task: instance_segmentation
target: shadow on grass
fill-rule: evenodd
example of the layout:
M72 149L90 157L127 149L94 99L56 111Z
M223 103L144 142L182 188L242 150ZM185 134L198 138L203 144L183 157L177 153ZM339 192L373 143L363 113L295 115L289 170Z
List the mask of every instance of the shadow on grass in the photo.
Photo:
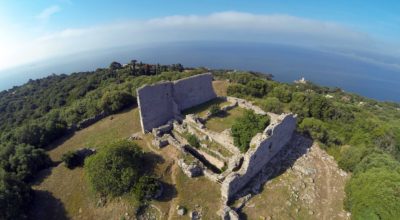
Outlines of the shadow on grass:
M69 219L64 206L62 202L58 199L53 196L51 192L39 190L34 190L34 199L30 207L28 219L37 220L37 219L56 220L65 220Z
M149 173L153 173L153 172L158 164L161 164L165 162L165 159L161 156L152 152L145 152L143 158L143 168L144 172Z
M171 201L173 199L177 197L177 191L174 185L165 182L161 182L163 189L162 195L159 198L155 199L156 201L165 202Z
M208 109L213 105L216 104L220 104L226 101L225 99L221 97L216 97L218 98L215 98L202 104L192 107L188 109L186 109L181 113L184 115L191 114L195 114L204 111Z

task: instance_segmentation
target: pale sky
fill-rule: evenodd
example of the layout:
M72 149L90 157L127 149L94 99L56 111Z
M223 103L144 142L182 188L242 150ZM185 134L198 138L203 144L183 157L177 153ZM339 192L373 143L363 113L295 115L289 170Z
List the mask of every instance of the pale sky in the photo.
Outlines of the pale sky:
M146 45L154 43L189 41L223 41L281 43L327 50L395 68L400 68L400 3L396 1L329 1L264 1L214 0L190 1L166 0L148 1L109 1L45 0L31 1L27 0L15 1L0 0L0 70L6 69L65 55L100 49L134 45Z

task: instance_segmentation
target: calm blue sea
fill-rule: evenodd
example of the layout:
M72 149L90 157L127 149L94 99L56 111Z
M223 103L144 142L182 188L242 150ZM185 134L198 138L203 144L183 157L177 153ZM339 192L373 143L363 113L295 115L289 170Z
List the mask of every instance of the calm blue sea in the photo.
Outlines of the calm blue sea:
M321 85L339 87L347 91L357 93L375 99L400 102L400 70L336 54L291 46L250 43L193 42L189 43L175 43L151 46L140 48L131 48L127 47L93 52L58 58L6 71L0 72L0 90L8 89L15 85L20 85L26 82L29 78L33 79L43 77L52 73L70 73L76 71L94 70L98 67L107 67L113 60L125 63L132 59L141 60L145 62L166 64L173 63L181 63L185 66L195 67L200 66L212 68L223 68L258 71L273 74L278 81L289 82L303 77Z

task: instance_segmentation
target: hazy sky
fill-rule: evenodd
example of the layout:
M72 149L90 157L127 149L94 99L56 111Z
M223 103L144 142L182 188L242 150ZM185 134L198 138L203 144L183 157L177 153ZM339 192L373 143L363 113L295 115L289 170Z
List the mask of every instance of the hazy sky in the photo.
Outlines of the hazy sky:
M58 0L8 0L0 0L0 70L55 57L87 51L129 45L143 46L149 44L182 41L227 41L279 43L316 48L342 54L393 68L400 68L400 1L348 1L309 1L305 0L279 1L254 0L250 1L238 0L148 0L144 1Z

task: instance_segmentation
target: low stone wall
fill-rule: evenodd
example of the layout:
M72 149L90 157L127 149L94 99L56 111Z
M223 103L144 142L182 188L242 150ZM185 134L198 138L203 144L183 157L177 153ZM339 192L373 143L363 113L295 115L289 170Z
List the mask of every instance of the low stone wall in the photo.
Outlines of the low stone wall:
M257 135L251 140L250 148L243 158L243 163L241 167L237 172L233 172L226 177L222 184L221 191L222 196L225 201L228 201L241 189L258 173L259 173L266 164L287 144L296 128L296 116L289 114L284 114L279 116L276 123L271 124L265 129L263 133Z
M100 114L94 116L83 120L76 125L76 129L79 130L83 129L90 126L91 125L104 118L109 115L105 112L101 112Z
M250 102L244 99L242 99L234 97L227 97L227 101L231 102L232 103L237 103L238 106L245 109L252 110L257 114L264 115L268 114L259 107L254 105Z

